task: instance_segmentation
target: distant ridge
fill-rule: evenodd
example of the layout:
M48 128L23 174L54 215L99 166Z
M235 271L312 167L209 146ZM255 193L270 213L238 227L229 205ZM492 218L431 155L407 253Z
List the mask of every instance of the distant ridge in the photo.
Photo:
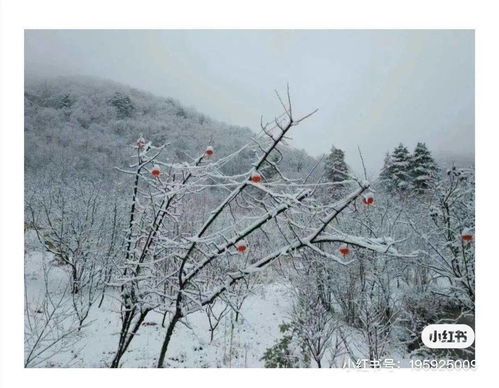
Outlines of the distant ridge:
M191 108L187 108L173 98L161 97L112 81L85 76L63 76L55 78L25 77L25 165L27 175L53 168L57 171L64 168L68 173L99 179L105 178L114 173L114 167L126 165L132 152L131 146L140 134L157 145L169 143L168 157L179 161L188 160L203 151L209 143L215 148L217 155L229 154L249 142L255 133L248 128L219 122ZM313 165L317 161L303 151L286 147L282 168L292 176ZM230 173L244 171L250 167L255 154L249 150L240 154L234 164L227 167Z

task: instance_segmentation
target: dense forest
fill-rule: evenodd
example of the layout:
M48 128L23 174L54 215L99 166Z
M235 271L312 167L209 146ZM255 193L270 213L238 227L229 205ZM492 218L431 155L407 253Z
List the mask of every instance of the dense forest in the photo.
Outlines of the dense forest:
M56 166L54 173L64 176L76 176L104 182L111 181L113 186L122 178L112 170L129 162L129 149L140 135L156 144L168 144L169 159L178 162L189 161L209 144L217 149L217 153L228 154L237 150L249 142L254 134L250 129L229 125L215 121L193 109L188 109L173 99L157 97L114 82L87 77L60 77L47 79L27 79L25 90L25 159L26 173L35 175L50 170L50 166ZM283 169L290 174L298 175L316 162L307 153L284 146L283 151L287 156L283 161ZM245 171L251 163L255 153L248 149L240 153L236 159L226 167L227 174Z

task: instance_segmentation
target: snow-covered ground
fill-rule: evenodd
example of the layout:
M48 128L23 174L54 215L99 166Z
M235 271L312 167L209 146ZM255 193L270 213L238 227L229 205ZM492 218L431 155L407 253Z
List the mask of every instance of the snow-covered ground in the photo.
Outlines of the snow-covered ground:
M187 325L178 325L167 353L167 367L263 367L262 357L265 349L273 345L276 339L280 337L279 324L286 320L290 299L284 287L273 285L260 285L244 303L240 317L232 332L232 321L230 314L225 317L215 332L213 340L210 344L209 325L205 313L194 313L186 319ZM101 308L94 304L84 327L78 335L80 339L71 351L58 354L39 367L108 367L118 343L120 323L118 310L119 306L113 298L107 295ZM122 361L123 367L154 367L166 329L161 327L162 315L155 313L150 313L138 334L130 346ZM50 266L50 285L55 288L60 287L66 280L67 274L62 267L55 266L50 253L30 249L25 256L25 273L27 297L34 311L44 292L44 283L43 266Z
M278 326L284 322L289 322L292 299L290 292L284 285L267 283L255 286L253 291L244 302L238 321L235 323L233 311L226 315L216 329L213 340L210 341L209 323L205 313L200 312L189 315L182 324L177 325L167 352L166 367L221 368L225 367L238 368L264 367L264 363L261 359L266 349L274 345L282 336ZM103 304L99 309L97 301L93 306L83 328L69 339L63 349L35 366L40 367L109 367L117 347L120 328L119 299L108 289ZM31 231L26 236L25 271L25 284L26 298L34 321L43 308L42 303L45 293L45 274L48 268L47 283L53 299L57 300L68 283L68 273L64 266L57 265L51 253L44 250L37 242ZM160 350L166 331L161 325L163 316L151 311L122 359L121 367L155 367ZM348 350L357 359L365 357L367 350L360 334L354 329L344 326L341 331L348 341ZM331 361L331 353L326 353L323 362L324 367L343 367L349 355L344 346L335 359ZM399 367L408 367L407 354L401 349L391 349L392 358L400 361ZM71 311L71 303L68 298L67 309ZM331 340L333 344L337 338L335 334ZM312 360L310 366L314 367L316 363Z

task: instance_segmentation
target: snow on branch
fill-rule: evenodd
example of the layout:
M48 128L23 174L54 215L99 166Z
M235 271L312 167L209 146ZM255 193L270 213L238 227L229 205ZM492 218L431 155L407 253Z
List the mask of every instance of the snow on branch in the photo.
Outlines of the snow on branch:
M310 191L305 190L290 199L294 200L280 205L280 206L267 213L258 220L243 230L237 233L235 237L234 237L218 248L216 252L210 255L194 269L186 275L183 282L188 282L198 273L211 262L237 243L247 237L253 232L263 226L264 224L273 219L291 207L295 201L299 202L305 198L310 194Z

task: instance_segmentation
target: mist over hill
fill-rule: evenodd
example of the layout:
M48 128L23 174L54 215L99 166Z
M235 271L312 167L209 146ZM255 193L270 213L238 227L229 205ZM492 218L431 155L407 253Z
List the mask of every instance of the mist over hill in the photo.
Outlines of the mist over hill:
M112 81L80 76L75 77L41 78L27 78L25 85L25 164L27 177L49 171L57 171L66 176L74 176L107 181L113 173L113 181L121 180L113 167L126 166L134 152L132 147L140 134L155 145L168 144L167 155L170 160L185 161L198 156L210 143L215 149L217 155L225 155L234 151L251 141L256 134L248 128L228 124L214 120L207 116L183 105L175 99L160 97ZM282 169L291 176L301 174L314 166L316 160L303 151L284 146L285 157L282 162ZM249 149L240 153L233 163L227 166L227 173L236 173L246 171L253 161L254 151Z
M84 76L58 77L54 78L27 76L25 83L25 169L28 183L36 176L37 180L52 179L54 174L64 179L68 177L87 178L100 184L115 186L125 182L122 174L116 173L115 167L126 167L134 153L133 146L140 134L155 145L168 144L167 155L169 160L182 161L192 160L210 144L216 149L217 155L225 155L235 151L253 140L256 133L249 128L216 121L192 108L186 107L173 98L160 97L113 81ZM281 163L282 170L291 177L301 176L317 164L317 159L300 150L284 145L284 157ZM453 165L464 167L474 167L474 156L436 152L435 158L439 165L445 169ZM237 174L249 169L254 159L254 150L248 149L240 153L233 162L225 167L228 174ZM370 176L375 179L381 165ZM323 165L316 169L316 174L320 175ZM365 150L365 155L369 158L369 150ZM362 170L353 172L362 175Z
M475 167L475 159L474 154L447 153L441 152L435 152L434 155L436 161L442 168L446 169L451 167L454 165L458 167L462 167L473 168Z

